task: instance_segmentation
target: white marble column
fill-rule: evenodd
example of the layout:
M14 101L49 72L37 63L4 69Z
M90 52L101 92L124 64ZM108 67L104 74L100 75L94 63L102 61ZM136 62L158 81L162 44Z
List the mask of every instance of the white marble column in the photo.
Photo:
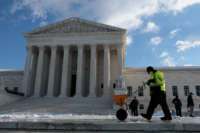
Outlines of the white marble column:
M67 89L70 89L68 87L68 83L69 79L68 81L69 67L69 46L64 46L64 55L63 60L62 73L61 88L60 96L62 97L66 97L67 93Z
M26 47L27 53L26 62L25 66L24 77L24 85L25 95L26 97L30 95L30 90L31 92L30 87L30 82L31 84L30 79L31 74L30 71L31 67L30 69L31 60L32 52L32 48L29 46Z
M39 49L39 57L37 67L36 77L35 86L35 92L34 96L39 97L40 95L40 94L42 83L43 68L44 58L44 53L45 47L44 46L40 46Z
M122 77L122 71L123 67L122 60L122 47L120 44L117 48L118 64L118 76L119 78Z
M31 73L31 82L30 80L31 83L30 89L31 88L30 96L34 95L35 82L36 78L37 63L38 61L38 54L36 50L34 51L33 52L32 66Z
M82 86L82 82L83 78L82 80L83 74L83 45L78 45L78 52L77 67L77 75L76 90L76 97L81 97Z
M48 79L49 77L48 81L48 85L47 96L49 97L53 97L54 95L55 80L56 66L56 62L57 50L57 46L51 46L51 50L50 65L49 75Z
M110 50L109 45L104 45L104 92L103 96L109 96L110 94Z
M96 49L96 45L91 45L91 52L90 67L90 79L89 84L90 82L89 90L90 88L89 93L90 93L89 96L94 97L96 97L96 72L97 66L96 68L97 62L97 58L96 54L97 56Z

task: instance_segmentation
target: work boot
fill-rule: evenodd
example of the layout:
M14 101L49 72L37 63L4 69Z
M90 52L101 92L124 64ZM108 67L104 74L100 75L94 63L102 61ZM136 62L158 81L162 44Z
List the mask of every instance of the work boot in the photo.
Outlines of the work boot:
M164 121L168 120L172 120L172 119L171 115L170 117L165 117L167 116L159 118Z
M147 114L141 113L141 116L146 119L149 120L150 120L152 119L148 117Z

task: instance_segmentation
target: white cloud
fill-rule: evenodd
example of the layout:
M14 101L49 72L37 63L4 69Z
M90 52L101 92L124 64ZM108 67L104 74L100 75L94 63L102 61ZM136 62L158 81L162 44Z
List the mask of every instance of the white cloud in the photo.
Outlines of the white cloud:
M11 14L14 14L16 11L21 10L24 8L22 3L21 2L23 1L18 2L20 1L16 2L18 1L14 1L14 3L13 3L11 8L10 11Z
M160 30L159 26L158 26L153 22L148 22L148 23L144 30L142 31L146 33L149 32L156 32Z
M49 15L54 16L55 20L64 19L71 16L79 17L83 17L87 19L99 21L108 24L123 27L121 28L126 28L130 30L138 29L143 23L143 18L148 17L160 12L166 11L179 12L183 10L184 8L200 2L200 0L143 0L140 1L136 0L126 0L126 3L122 0L66 0L15 0L10 11L13 14L20 10L29 9L30 13L29 17L31 17L32 21L38 20L38 19L42 21L47 19Z
M132 44L132 40L131 36L127 36L127 44L126 45L128 46Z
M33 22L34 21L37 19L41 19L43 20L47 19L48 14L49 15L55 15L56 17L63 16L63 14L68 14L69 9L71 5L71 4L75 3L74 4L78 2L77 0L16 0L13 4L10 12L13 14L17 11L20 10L27 9L31 10L30 11L29 17L30 16Z
M119 0L101 0L97 7L99 9L100 13L99 12L100 20L101 22L105 22L105 23L122 27L131 30L139 28L143 22L142 17L147 17L152 15L158 12L158 4L156 1L152 0L145 0L141 1L135 0L126 0L126 2Z
M187 41L182 41L178 40L177 42L176 40L177 52L181 52L191 48L199 47L200 45L200 41L189 41L185 40Z
M44 26L48 24L46 21L42 21L40 24L40 26Z
M170 56L168 52L164 51L163 51L160 56L161 59L162 57L162 63L161 61L162 65L167 66L176 66L176 63L173 57Z
M160 57L162 58L168 56L168 52L165 51L161 53Z
M170 39L173 39L180 30L181 29L175 29L171 31L170 34Z
M162 10L167 11L173 11L175 15L176 14L179 12L180 12L185 8L189 6L191 6L195 4L199 4L200 2L200 0L163 0L161 1L160 1L162 6L161 7Z
M169 56L167 56L162 62L163 65L166 66L176 66L176 62L175 62L173 57Z
M153 45L158 45L162 42L162 38L160 37L154 37L150 39L150 43Z
M195 66L192 64L184 64L184 66Z
M181 55L180 60L185 60L185 58L186 57L182 56Z
M12 7L11 9L11 13L14 13L19 10L28 9L31 11L31 16L33 20L38 19L47 19L48 14L49 15L53 15L58 19L64 19L71 16L75 16L79 17L84 16L85 18L94 19L98 19L96 20L104 23L122 27L123 28L134 29L138 29L136 28L140 27L143 22L144 21L140 18L146 16L150 16L156 13L158 9L158 4L156 1L152 0L145 0L141 1L135 0L127 0L126 2L119 0L108 0L110 1L104 0L83 1L81 0L30 0L19 0L14 2ZM78 8L74 8L72 7L77 7L78 5Z

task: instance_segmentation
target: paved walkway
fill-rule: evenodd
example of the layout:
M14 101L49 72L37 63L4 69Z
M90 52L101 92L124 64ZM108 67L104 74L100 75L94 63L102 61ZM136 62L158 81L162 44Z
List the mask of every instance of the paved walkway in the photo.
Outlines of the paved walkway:
M164 122L158 119L160 118L155 116L151 122L145 120L140 117L127 119L125 122L121 122L116 119L112 119L111 117L107 119L82 119L84 118L76 119L62 119L55 118L54 119L51 115L51 118L47 118L37 116L37 118L20 119L14 119L7 117L1 117L0 128L2 130L27 130L31 131L40 130L46 131L44 130L63 131L71 131L92 132L96 131L103 132L119 132L119 131L123 132L127 131L142 132L190 132L196 132L200 131L200 118L177 118L171 121L168 121Z

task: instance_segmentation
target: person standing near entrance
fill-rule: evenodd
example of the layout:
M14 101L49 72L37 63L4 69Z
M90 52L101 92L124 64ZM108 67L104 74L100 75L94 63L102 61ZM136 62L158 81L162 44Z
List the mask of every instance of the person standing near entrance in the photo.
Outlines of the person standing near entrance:
M169 110L169 108L166 101L166 90L165 85L164 76L163 72L158 71L153 68L153 67L150 66L146 68L148 74L150 74L150 78L147 82L146 84L150 87L150 93L151 97L149 105L147 111L147 113L145 114L142 113L141 116L148 120L151 120L153 113L156 107L160 104L162 109L164 113L164 117L161 117L161 120L172 120L171 114Z
M131 102L129 106L129 108L131 111L131 115L138 116L138 105L139 103L136 97L134 97L134 98Z
M190 117L194 117L193 114L194 104L192 96L193 94L194 93L190 92L187 99L187 105L188 111L190 114L189 115Z
M173 99L172 103L174 104L176 111L176 115L182 117L182 112L181 111L182 105L181 101L178 97L178 95Z

